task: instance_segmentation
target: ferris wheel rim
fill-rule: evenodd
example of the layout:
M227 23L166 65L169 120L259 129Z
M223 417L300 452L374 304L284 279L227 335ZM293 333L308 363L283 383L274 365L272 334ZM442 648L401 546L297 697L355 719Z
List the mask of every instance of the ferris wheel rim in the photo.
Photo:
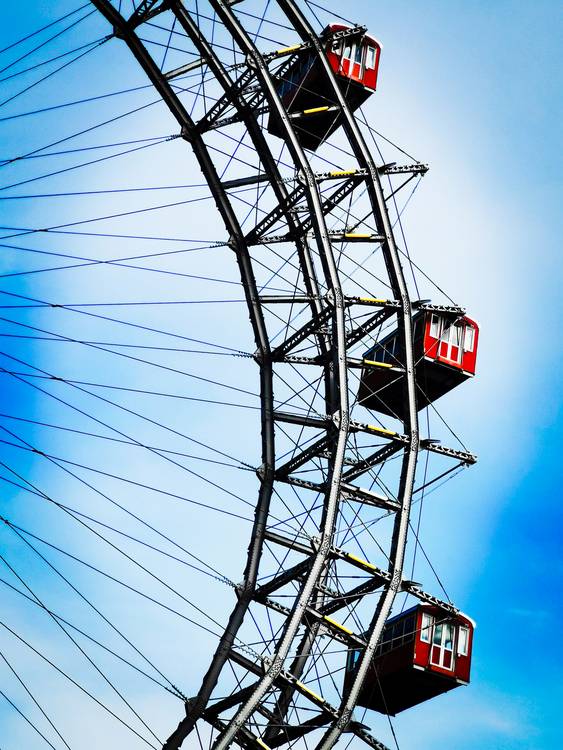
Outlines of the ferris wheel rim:
M344 339L343 300L336 267L332 264L331 306L340 312L335 313L337 336L332 342L339 360L340 400L336 412L339 418L335 420L339 436L331 469L333 483L332 498L327 500L326 539L324 533L322 541L330 543L337 506L337 498L343 470L343 457L350 419L350 412L347 401L347 371L345 362L346 346ZM404 317L401 329L406 353L411 352L411 363L407 364L408 402L409 417L406 432L410 442L404 461L407 467L403 481L401 518L403 528L408 522L408 512L418 445L416 401L412 357L411 309L406 284L396 284L402 273L398 259L393 282L398 288L398 298ZM259 350L256 357L261 371L261 399L264 430L269 437L263 438L263 451L270 455L263 463L261 482L262 500L258 502L257 518L264 528L274 480L273 427L275 420L271 390L272 366L271 353L267 333L260 331L257 337ZM238 230L234 212L229 219L228 195L213 176L213 165L201 136L195 132L193 121L180 110L171 96L166 103L176 117L184 120L182 134L195 151L207 182L213 190L219 210L231 235L231 242L240 263L245 251L243 234ZM279 649L259 688L262 692L253 696L254 705L271 685L281 670L281 663L302 620L303 614L328 553L329 545L320 543L314 565L308 577L309 585L304 589L283 647ZM317 221L317 236L324 242L325 260L330 268L330 243L319 199L318 188L306 157L289 120L285 118L284 126L294 162L298 162L308 191L308 197ZM392 575L384 585L372 637L364 655L364 677L372 647L371 640L377 642L386 616L400 587L402 567L395 564L396 558L402 560L406 537L395 540L391 560ZM260 557L259 545L264 542L263 531L254 538L255 544L247 561L244 586L227 628L234 638L252 598L252 583ZM147 72L150 56L136 38L134 28L126 25L124 17L115 11L108 0L90 0L112 22ZM273 84L259 52L241 27L237 42L247 44L248 65L253 65L264 87L269 89L271 104L276 105ZM366 155L367 149L361 138L345 101L340 94L340 107L346 119L348 137L356 140L353 145L366 161L372 182L377 183L378 179L374 164ZM330 733L319 747L328 750L348 724L351 712L350 703L356 703L354 697L341 707L339 715L332 722ZM232 743L238 730L238 725L254 708L248 701L245 715L241 710L225 729L213 748L220 750ZM245 295L255 330L262 325L261 304L256 288L251 295L245 287ZM210 0L217 13L234 29L236 20L230 5L218 0ZM287 16L296 18L297 8L291 0L277 0ZM140 9L144 7L154 14L159 2L144 2L137 10L136 25L143 22ZM155 79L151 81L161 96L165 91L164 82L154 69ZM184 10L183 4L178 2L161 3L175 14ZM309 38L318 56L323 58L317 36ZM229 657L225 649L218 660L219 670ZM334 78L329 72L334 94L339 94ZM356 695L361 686L361 675L354 684ZM313 34L302 23L299 33ZM190 707L190 714L196 715L197 700ZM252 277L251 269L246 268L248 278ZM169 742L164 747L180 747ZM253 142L257 136L249 131ZM284 116L279 104L279 115ZM204 708L200 703L200 716ZM268 152L273 165L273 156ZM313 304L319 305L316 298ZM400 534L405 535L404 527Z

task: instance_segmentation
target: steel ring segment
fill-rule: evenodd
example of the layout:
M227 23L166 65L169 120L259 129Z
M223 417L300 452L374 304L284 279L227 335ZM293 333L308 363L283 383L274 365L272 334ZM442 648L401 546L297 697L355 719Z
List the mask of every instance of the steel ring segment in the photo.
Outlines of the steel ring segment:
M124 39L182 127L182 132L190 140L211 187L219 209L240 254L245 253L239 263L249 262L241 233L218 179L201 138L197 137L192 121L128 23L105 0L95 0L95 5L113 25L118 35ZM338 493L338 479L342 469L342 459L345 446L347 419L347 402L338 415L342 438L335 452L340 455L340 461L333 472L331 505L325 519L325 536L330 537L336 515L336 505ZM340 349L339 366L340 381L337 393L342 393L347 397L344 338L343 302L341 290L332 283L330 287L336 301L335 308L336 326L340 333ZM316 204L313 209L322 222L322 229L316 234L323 237L325 253L331 251L316 185L311 170L307 169L310 187L315 189ZM318 578L318 574L310 577L309 585L303 593L299 616L294 624L293 631L298 627L307 604L311 598L311 590ZM249 307L255 310L259 307L255 284L245 285ZM329 544L322 544L316 557L316 567L320 573L328 552ZM261 528L257 529L253 539L262 540L267 509L263 508ZM265 338L256 336L262 359L266 361L265 353L269 355L269 349L263 345ZM231 622L227 632L232 640L243 616ZM339 282L332 256L324 266L329 268L333 281ZM263 322L259 314L253 321L256 330L263 331ZM301 163L305 168L306 162L301 151ZM246 268L246 280L252 277ZM249 286L253 287L253 294L249 294ZM137 18L137 26L143 21ZM260 555L255 555L256 564ZM294 143L300 152L298 144Z
M337 374L337 408L332 412L336 418L338 433L332 453L328 482L329 489L324 506L320 532L320 542L313 557L309 572L287 620L273 660L251 695L239 709L214 744L214 750L222 750L231 744L240 728L249 717L275 681L299 627L302 623L327 559L338 513L340 483L348 434L349 413L346 357L345 320L345 305L338 274L322 209L319 189L312 170L276 92L275 87L264 60L230 9L224 2L211 0L212 6L238 45L255 67L270 106L276 110L283 124L284 137L294 161L301 171L308 188L307 196L319 253L333 301L333 323L335 334L333 350L335 370Z
M252 597L256 581L272 491L275 461L273 418L273 397L271 351L251 262L244 236L202 138L198 133L195 124L127 20L106 0L91 0L95 6L114 28L115 34L123 39L167 105L182 129L182 133L189 141L214 197L216 204L231 238L232 246L236 255L259 356L261 404L262 442L262 477L245 574L245 587L232 614L218 649L221 653L228 654ZM180 739L174 736L174 742L168 747L178 747L185 735Z
M406 447L401 475L399 499L402 509L397 513L394 526L390 559L391 584L383 597L379 601L368 634L368 643L361 657L355 679L348 692L343 698L340 709L341 719L334 719L330 727L318 745L316 750L328 750L334 746L347 724L345 717L351 716L367 673L373 653L381 635L396 594L401 584L419 442L413 343L412 313L409 295L392 231L378 174L362 135L337 84L335 77L316 35L303 15L292 0L278 0L279 5L302 39L310 43L323 67L344 116L344 125L352 148L359 162L368 172L367 184L377 229L385 238L382 247L395 297L401 302L401 312L398 316L398 331L403 343L405 373L403 381L404 400L406 405L404 423L405 433L409 438L409 443Z
M174 3L169 7L200 53L244 123L259 153L271 186L282 207L288 205L288 192L254 114L241 102L235 83L182 3ZM188 714L164 747L175 747L191 732L204 711L224 665L228 658L236 635L256 589L257 565L249 558L244 577L243 589L231 616L226 631L217 648L197 696L190 704ZM306 290L311 297L311 314L318 317L322 310L318 282L308 247L296 236L296 242ZM327 412L330 408L331 372L327 364L325 368L326 398ZM319 349L324 356L328 351L326 334L318 333L317 338ZM285 214L290 232L296 224L293 214L286 208ZM253 539L260 539L260 552L263 542L263 526L253 532Z
M184 133L191 141L201 166L207 178L226 225L233 238L233 245L236 252L260 355L263 402L268 398L271 405L271 367L268 342L247 248L235 217L201 138L194 138L193 124L168 84L126 21L105 0L92 0L125 40L180 124ZM321 207L318 187L289 122L285 119L286 140L295 162L299 165L308 185L310 210L314 221L320 256L335 303L333 315L336 332L335 367L338 373L339 387L330 389L332 396L330 400L339 407L327 413L338 413L339 436L332 458L331 488L323 520L324 542L331 540L338 504L339 479L342 471L342 461L347 435L348 416L343 308L343 300ZM255 581L266 518L274 467L273 434L269 452L265 447L264 434L273 427L272 411L263 408L263 453L265 470L257 509L253 553L252 548L245 573L245 605L235 607L223 641L218 650L224 663L249 602ZM288 623L272 670L261 682L265 694L281 664L284 645L285 654L301 620L304 609L313 594L312 588L321 576L329 545L322 542L315 558L315 566L294 610L295 616ZM240 27L239 38L254 61L258 75L265 87L270 106L277 107L283 119L284 114L263 61ZM229 9L221 2L212 3L228 22L235 20ZM386 609L385 602L380 602L380 618L385 619L381 612ZM181 8L180 3L166 3L167 7ZM239 714L234 733L241 727ZM396 295L408 305L406 295ZM340 712L341 720L347 716L349 712ZM257 124L255 120L254 137L257 137ZM181 741L177 742L168 747L178 747ZM377 177L373 164L371 174ZM256 692L246 705L256 697ZM261 699L259 695L253 705Z

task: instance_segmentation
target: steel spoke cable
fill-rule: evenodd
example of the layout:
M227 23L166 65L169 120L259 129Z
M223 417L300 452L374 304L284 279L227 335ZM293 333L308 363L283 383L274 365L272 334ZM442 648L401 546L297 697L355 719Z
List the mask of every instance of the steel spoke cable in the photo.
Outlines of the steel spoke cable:
M65 20L71 16L82 10L91 4L87 2L82 5L54 20L33 32L30 33L5 47L0 50L0 54L1 54L9 50L38 35L49 28Z
M20 96L26 93L66 68L88 55L111 39L113 35L109 35L98 40L85 45L86 49L82 52L53 71L6 99L0 102L0 107L4 106Z
M113 479L178 500L242 520L247 521L252 520L235 512L226 510L174 493L141 482L80 463L49 454L31 447L10 442L4 439L0 439L0 443L14 448L36 454L46 459L107 500L112 501L108 496L79 476L60 464L72 466L103 476ZM252 506L248 501L241 499L243 503ZM0 427L4 432L10 432L4 427ZM7 468L4 464L0 463Z
M31 247L1 243L0 247L28 252L34 254L44 255L79 260L89 261L93 263L106 263L110 265L130 260L154 258L165 256L174 256L204 250L223 248L227 246L226 242L217 241L211 244L199 244L199 246L173 250L160 250L156 252L137 255L120 256L116 258L97 259L82 255L78 255ZM209 242L199 239L193 239L187 238L176 240L169 238L165 238L166 241L175 241L187 243L204 243ZM162 238L146 238L136 237L133 239L164 239ZM104 234L98 236L107 237L113 237L116 235L110 235Z
M77 517L71 512L59 506L69 517L74 519L82 526L88 530L98 538L110 546L113 550L117 552L163 586L170 592L174 594L188 605L220 628L223 626L207 612L182 594L176 589L118 546L114 544L102 534L91 527L83 520ZM12 530L16 532L19 537L24 540L19 532L42 542L47 543L46 541L35 535L31 532L13 524L7 519L0 516L0 520ZM20 581L33 596L36 596L17 574L16 575ZM128 706L144 725L144 722L129 705ZM158 739L152 732L146 724L145 726L158 741ZM0 553L0 559L7 563ZM11 571L15 573L12 567L8 565ZM36 597L39 603L40 598ZM119 697L124 698L118 693Z
M452 601L447 592L443 583L430 559L425 551L424 547L420 541L415 529L411 524L409 524L412 532L415 537L417 544L432 572L435 577L438 584L443 592L447 600L451 605Z
M368 122L366 116L361 107L358 113L362 123L368 130L377 149L379 150L375 135L385 141L417 164L421 163L417 158L409 153L397 144L392 141L374 128Z
M416 522L415 535L415 544L411 567L410 580L414 580L417 554L419 546L419 539L422 520L422 516L427 478L430 453L426 451L423 474L422 487L419 488L422 494L421 495ZM426 422L427 434L430 434L430 423L428 410L426 410Z
M17 380L30 386L34 389L39 391L77 412L89 418L116 433L125 437L137 446L138 442L121 433L116 429L101 421L86 412L41 388L25 380L25 376L23 377L11 374L4 370L4 368L0 368L0 370L12 375ZM142 418L154 423L156 425L162 427L173 433L185 438L210 450L231 459L234 461L238 460L229 456L218 449L213 448L193 438L191 438L168 427L168 428L155 421L131 411L109 400L99 396L95 396L99 399L131 413L136 416L140 416ZM223 491L226 492L242 502L247 503L244 499L237 496L229 492L223 488L219 488ZM176 463L178 467L183 469L198 476L196 473L189 470L181 464L172 461L172 463ZM239 462L241 466L245 466L245 462ZM154 455L161 455L157 451ZM211 481L205 479L203 481ZM95 395L94 393L89 395ZM141 444L140 447L144 447ZM220 512L226 512L225 510Z
M22 180L0 187L0 191L6 190L23 185L66 173L111 160L118 157L147 150L149 148L174 140L180 136L172 135L159 140L154 141L137 146L112 154L103 156L80 163L39 175ZM49 229L28 229L23 231L22 234L31 233L39 231L52 231L58 227L53 227ZM1 163L0 167L9 165L20 158L14 159ZM46 153L41 156L48 156Z
M28 444L22 438L0 425L0 429L14 436L25 445L14 443L5 439L0 439L0 443L10 447L36 454L50 462L105 499L117 505L110 497L61 464L64 464L75 467L157 493L164 496L179 500L245 521L250 521L251 519L231 511L224 510L218 507L194 500L185 496L170 492L160 488L90 466L41 451ZM235 495L235 497L248 506L253 507L251 503ZM45 495L44 497L59 507L63 506ZM0 465L8 469L10 468L0 461ZM276 519L275 514L271 517Z
M394 191L387 197L386 201L392 198L397 217L397 221L394 223L398 223L406 253L406 256L408 260L414 285L418 298L420 299L420 293L417 280L405 235L401 220L401 214L398 209L396 197L396 191ZM369 132L380 156L383 162L383 156L375 139L373 132ZM388 182L391 188L392 187L390 174L388 176ZM419 180L411 194L411 198L414 193L414 191L420 182ZM364 117L364 123L365 121L365 115Z
M230 407L250 410L255 411L260 409L260 406L255 406L231 402L186 396L182 394L169 393L160 391L155 391L115 385L65 378L64 382L109 390L114 390L145 395L154 396L211 404L224 407ZM0 373L28 378L52 381L54 378L48 375L42 375L32 374L21 371L10 370L3 368ZM302 407L296 406L295 409L302 409ZM130 445L137 445L131 441ZM236 468L248 468L240 466Z
M46 60L44 60L29 67L25 68L6 76L0 78L0 84L11 80L25 74L33 71L57 61L77 52L83 50L88 47L95 44L105 37L96 37L96 38L79 46L56 55ZM0 73L5 71L13 65L25 58L28 55L24 55L24 57L13 63L0 71ZM95 13L95 9L88 14L83 19L87 18Z
M168 190L172 190L200 188L205 188L208 186L201 183L199 184L168 185L120 188L98 189L99 190L63 192L36 194L27 194L4 196L0 196L0 200L17 200L68 197L87 196L109 194L129 193ZM244 188L239 192L248 192L253 188Z
M232 582L214 567L188 550L180 544L114 499L98 490L71 473L83 484L94 491L113 505L151 531L205 567L210 571L209 575L213 577L218 581L232 587ZM78 510L57 501L42 491L35 485L28 480L20 476L17 472L7 465L0 462L5 469L24 482L25 486L17 485L29 493L33 494L50 503L67 511L84 517L101 525L105 525ZM97 610L95 610L105 622L111 626L117 634L125 640L127 644L167 681L171 686L178 690L169 679L137 648ZM107 527L115 531L112 527ZM10 482L11 480L3 479ZM187 565L192 565L186 562Z
M104 644L53 610L38 602L33 598L1 577L0 578L0 583L19 595L33 605L42 609L57 620L65 624L75 632L79 634L118 660L143 676L169 693L182 700L186 700L185 696L177 692L166 685Z
M22 422L34 425L94 438L114 443L136 447L142 447L136 442L82 430L72 428L61 425L57 425L34 419L27 419L22 417L0 413L0 419L5 419ZM254 472L255 468L240 465L194 455L168 449L162 447L148 446L153 450L194 460L200 460L204 462L225 467Z
M83 21L94 14L95 10L93 9L78 19L73 21L69 25L58 31L54 34L41 42L35 47L29 50L2 68L0 68L0 74L13 67L23 60L31 56L36 52L43 48L78 25ZM0 78L0 82L2 82L13 76L7 76L9 77ZM19 72L13 75L17 75L29 71L25 70ZM59 59L57 56L52 59ZM43 65L47 63L39 63ZM77 50L71 50L72 52Z
M0 689L0 694L25 721L53 750L58 750L47 738L35 725L23 712L22 710L18 708L14 702ZM0 626L4 624L0 622Z
M20 376L26 378L52 381L58 379L69 384L83 385L98 388L128 392L132 393L191 401L251 410L255 411L260 409L260 407L231 402L186 396L182 394L169 393L165 392L121 386L67 378L62 379L47 375L41 375L19 371L0 368L0 373L7 375ZM298 405L292 407L299 411L306 412L305 408ZM250 465L241 463L241 467L250 469ZM282 404L275 402L276 407ZM209 447L205 443L203 447ZM51 395L46 391L47 395Z
M125 262L120 259L94 260L58 266L53 266L23 271L16 271L0 274L0 278L7 279L19 277L58 272L104 265L120 268L191 279L213 283L223 283L229 285L238 285L234 281L186 273L148 266L142 266ZM132 306L136 304L179 304L163 301L153 303L100 303L55 305L51 303L40 303L29 305L21 305L3 306L4 309L12 308L47 307L59 306L65 309L73 309L78 313L80 307L113 306ZM206 304L216 304L239 303L245 301L241 298L229 299L209 298L211 299L191 299L180 301L183 305ZM268 291L285 293L286 290L276 287L269 287ZM157 253L152 256L157 257L168 253ZM175 252L193 252L189 250ZM243 357L245 352L240 352Z
M114 148L121 146L158 141L164 141L178 135L176 134L168 134L161 136L155 136L143 138L131 139L123 141L113 141L109 143L94 144L86 146L64 149L57 151L52 151L44 153L41 149L39 153L32 152L14 157L0 159L0 167L7 166L18 162L41 159L47 159L60 156L67 156L71 154Z
M274 39L258 34L257 38L279 45L287 46L287 40L285 41L278 39ZM197 12L198 17L212 22L214 25L216 22L216 16L211 17L200 11ZM212 39L211 43L214 48L220 49L226 51L231 51L229 48ZM164 31L170 30L152 21L147 21L146 26L157 28ZM182 31L174 31L174 35L189 39L189 37ZM280 27L289 31L293 30L290 27L282 26ZM250 13L245 15L250 17ZM180 51L185 52L185 49ZM254 16L252 17L256 18L258 17Z
M72 514L86 519L120 536L124 537L192 569L203 574L232 588L236 588L236 584L212 566L170 538L160 532L146 522L112 499L108 498L112 504L119 508L186 554L208 569L206 570L164 550L99 520L72 507L53 499L40 490L25 486L0 475L1 480L15 486L28 493L39 497Z
M55 573L109 625L118 633L120 632L112 624L71 582L64 574L33 545L26 537L30 537L52 549L125 588L130 591L187 621L210 634L220 639L220 633L215 632L205 625L194 620L182 613L124 582L111 574L102 570L64 549L45 539L11 523L1 516L1 521ZM201 613L215 624L222 626L207 613L202 610ZM248 649L248 645L238 639L239 647ZM87 528L87 524L81 523ZM191 602L184 598L187 603ZM139 650L139 655L143 656ZM198 607L192 604L196 609ZM174 685L169 683L176 689Z
M214 385L249 396L256 397L256 395L250 391L192 373L138 357L122 352L115 351L99 345L87 343L49 330L26 324L6 318L0 317L1 321L31 330L52 335L69 342L118 356L124 359L148 365L160 369ZM55 380L59 379L64 381L64 378L59 378L51 373L44 371L7 354L6 352L0 352L0 355L5 356L21 364L25 364L35 370L50 377ZM241 358L245 358L245 354L241 354Z
M108 572L101 569L60 547L28 531L21 532L3 519L4 524L16 535L51 569L66 582L80 595L80 593L58 569L55 565L44 556L26 537L31 537L42 544L76 562L133 593L182 619L216 637L220 637L220 633L215 632L208 627L144 592L130 585ZM213 619L207 614L208 619Z
M147 450L152 454L161 458L184 471L198 478L217 489L247 505L251 505L252 504L240 496L223 487L216 482L203 475L187 467L183 464L162 453L143 444L122 432L87 413L74 406L75 410L100 424L134 443L136 445ZM199 443L213 452L218 453L227 457L234 461L238 461L218 449L212 448L203 443ZM108 403L114 403L96 394L90 394L101 400L105 401ZM21 440L20 438L6 428L7 427L0 426L1 429L16 437ZM72 386L86 392L88 392L77 386ZM187 438L197 443L199 442L192 438ZM43 451L41 455L48 457ZM38 387L28 383L28 385L32 385L35 389ZM28 443L29 449L34 450L29 444ZM239 463L244 466L244 462L240 461ZM62 400L55 397L56 400L61 401ZM86 469L91 467L82 467ZM104 473L98 470L96 470L100 473ZM92 467L90 470L95 471ZM122 407L126 411L130 411L124 408ZM0 368L1 371L4 368ZM18 380L22 380L20 377ZM153 421L146 418L149 421ZM127 481L124 478L123 481Z
M197 354L228 357L249 358L253 356L251 353L242 351L234 352L213 351L201 349L190 349L178 347L169 347L141 344L136 344L112 341L88 340L84 339L84 343L89 344L119 348L139 349L153 351L178 353ZM56 336L38 336L19 334L15 334L0 332L0 337L8 339L43 341L61 343L75 343L66 339L57 338ZM31 308L36 309L36 306L29 306L1 306L4 308L17 309L21 307L25 309Z
M124 212L75 221L43 228L37 228L23 229L16 235L10 235L0 236L0 239L7 239L13 236L17 236L36 233L37 232L50 232L54 230L65 229L71 227L129 216L147 213L154 211L212 200L212 196L209 195L185 200L145 207ZM134 150L148 147L144 146ZM7 227L0 227L4 229Z
M67 231L63 230L54 230L48 234L59 235L65 235L83 237L92 237L118 239L152 241L180 243L198 241L191 238L174 237L166 236L158 236L136 235L118 233L102 232ZM213 243L212 247L223 247L227 246L227 242L222 241ZM202 242L209 242L209 240L199 240ZM198 249L194 247L194 251Z
M59 266L53 266L23 271L16 271L0 274L0 278L10 278L78 269L93 266L107 265L115 267L165 275L225 284L240 287L239 282L195 274L192 274L160 268L129 263L125 262L125 259L92 259L87 261ZM182 302L182 304L215 303L239 302L243 299L222 300L218 299L200 300L189 299ZM286 293L285 289L270 286L266 289L273 292ZM147 254L139 257L157 257L170 254L163 252L152 254ZM206 248L196 248L182 251L174 251L175 253L190 252ZM78 305L64 305L64 307L78 307ZM122 306L134 303L121 303ZM219 246L214 244L211 249ZM263 286L260 291L266 290ZM47 230L36 230L41 232ZM159 304L170 304L163 302ZM0 245L6 247L10 245ZM56 253L47 253L53 255Z
M306 6L314 7L325 12L330 14L331 17L335 17L354 27L356 25L355 22L342 16L337 13L332 9L330 10L323 6L317 3L312 0L305 0Z
M77 131L57 140L36 148L31 151L3 161L0 165L0 168L20 160L29 158L68 141L86 134L105 126L110 125L126 117L144 110L157 104L161 104L162 100L159 98L150 102L107 119L81 130ZM26 184L22 182L0 188L1 190L21 184Z
M0 117L0 122L8 121L38 114L41 114L82 104L90 103L144 90L152 88L151 83L138 86L132 87L118 91L110 92L105 94L97 95L45 107L39 109L22 112L11 115Z
M11 564L7 560L0 552L0 559L36 601L43 610L47 612L52 621L56 624L106 683L116 694L126 706L152 736L156 741L161 743L158 737L122 693L87 653L84 649L61 622L48 611L41 600L33 590L20 576ZM0 516L0 520L9 528L19 534L6 519Z
M44 717L54 731L58 736L68 750L72 749L51 719L20 676L9 661L4 653L0 651L0 656L20 684ZM4 583L3 579L0 580Z
M115 713L85 688L59 667L36 648L1 620L0 625L2 627L55 670L57 672L64 677L88 697L108 713L121 724L133 733L146 744L154 750L160 750L156 746L152 744L141 735L124 720ZM2 695L6 696L0 691Z

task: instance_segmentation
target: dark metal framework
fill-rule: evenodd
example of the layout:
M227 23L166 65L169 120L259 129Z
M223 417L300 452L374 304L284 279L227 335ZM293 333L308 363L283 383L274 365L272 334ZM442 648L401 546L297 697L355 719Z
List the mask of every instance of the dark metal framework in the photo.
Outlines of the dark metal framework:
M381 182L382 175L424 174L425 165L376 165L324 54L318 37L294 0L278 0L279 8L301 42L291 49L262 55L234 9L240 0L209 0L209 5L246 61L230 69L220 60L212 41L206 38L193 11L181 0L144 0L127 19L107 0L91 0L136 59L178 123L181 134L193 150L228 233L238 265L256 346L255 358L260 373L262 456L260 486L243 582L238 586L236 604L197 695L186 703L186 714L163 746L168 750L179 748L198 723L207 722L216 733L212 749L222 750L234 744L251 749L290 746L314 732L317 750L330 750L344 732L352 733L374 748L384 748L352 714L361 688L397 592L407 592L421 600L436 603L447 613L455 610L404 578L404 564L417 457L421 448L472 464L474 456L419 439L411 304ZM335 106L340 113L352 163L349 170L315 173L295 134L294 121L281 104L274 85L304 48L317 55ZM396 321L401 347L394 370L402 381L405 407L402 433L352 419L350 373L364 363L350 351L391 319ZM386 568L377 566L335 545L335 532L342 519L343 503L381 510L391 518ZM380 249L393 297L384 300L345 294L338 256L343 242L363 242ZM355 680L333 705L324 694L317 694L302 680L322 641L343 645L340 670L348 648L363 650ZM260 160L258 175L224 182L218 174L205 135L235 123L242 125ZM251 249L287 242L294 248L303 289L290 296L260 294ZM274 408L274 378L277 367L310 365L318 370L324 403L324 415ZM307 542L279 531L269 519L272 498L278 484L320 499L316 534ZM164 13L171 14L200 57L164 73L140 38L143 25ZM172 82L197 67L205 68L223 92L195 122ZM275 204L250 231L243 231L228 191L252 184L269 188ZM268 654L241 647L240 632L254 607L262 607L280 622ZM333 210L361 190L367 199L369 234L357 234L347 226L329 229L328 218ZM283 177L266 138L261 117L265 111L276 113L282 125L283 137L296 174L293 189ZM396 459L400 461L395 495L384 496L355 484L359 477ZM283 340L273 343L267 321L269 310L301 307L300 322L287 327ZM370 614L364 632L355 632L331 618L334 613L366 604ZM306 435L282 461L276 451L276 431L291 429ZM278 551L283 563L275 574L265 577L261 565L266 545ZM360 577L360 583L336 590L332 584L338 566L342 582ZM237 677L226 695L222 680L231 671ZM363 450L358 449L358 437L373 441ZM310 476L299 472L314 465Z

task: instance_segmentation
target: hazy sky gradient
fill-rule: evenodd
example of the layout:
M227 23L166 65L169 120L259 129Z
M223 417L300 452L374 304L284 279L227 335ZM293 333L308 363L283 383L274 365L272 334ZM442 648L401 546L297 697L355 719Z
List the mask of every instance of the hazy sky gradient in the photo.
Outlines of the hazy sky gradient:
M378 91L366 109L372 125L431 166L404 218L410 249L418 264L481 323L478 377L447 399L445 411L470 449L479 455L479 464L426 501L422 532L434 563L454 602L477 621L472 684L396 717L394 726L401 749L553 750L563 744L559 713L563 698L561 675L563 660L555 644L563 612L561 544L562 524L559 448L563 421L561 410L561 217L561 6L555 2L521 2L352 0L336 10L352 20L365 24L383 45ZM0 47L14 40L11 24L26 32L63 11L29 0L23 10L14 5L4 11L10 20L0 32ZM1 750L18 750L21 729L10 712L2 708L0 714L11 744L0 741ZM164 182L183 168L169 152L159 165ZM191 223L214 238L223 233L202 212ZM122 181L148 180L129 165ZM390 743L389 731L379 717L377 734ZM232 528L226 523L215 542L217 550ZM26 218L37 225L49 217L35 214ZM189 667L201 675L198 652ZM17 146L17 133L10 133L9 152ZM210 322L216 334L221 331L221 321ZM1 222L11 225L6 211ZM240 541L241 556L248 541Z

